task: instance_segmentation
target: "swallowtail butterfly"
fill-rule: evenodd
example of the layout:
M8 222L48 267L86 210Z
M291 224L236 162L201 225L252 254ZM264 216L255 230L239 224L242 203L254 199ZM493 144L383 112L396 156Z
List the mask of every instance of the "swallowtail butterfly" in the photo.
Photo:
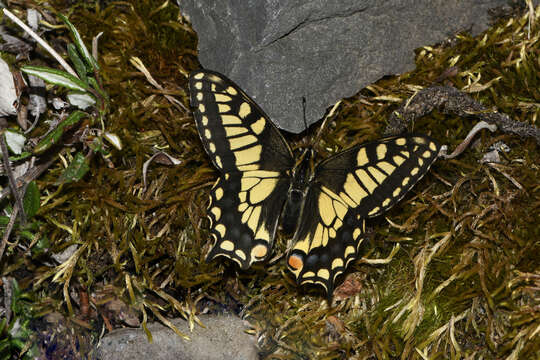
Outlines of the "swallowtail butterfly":
M297 160L281 133L258 105L233 82L222 74L206 70L197 70L190 74L189 85L194 116L203 146L220 174L211 191L208 212L210 231L214 244L207 256L208 261L222 255L233 260L243 269L247 269L252 263L265 260L270 254L280 219L284 232L293 234L293 246L287 257L288 267L300 284L313 283L322 285L330 296L333 292L335 280L357 256L365 231L365 220L382 214L399 201L428 170L437 157L441 146L429 136L410 134L385 138L353 147L314 164L312 150L306 150Z

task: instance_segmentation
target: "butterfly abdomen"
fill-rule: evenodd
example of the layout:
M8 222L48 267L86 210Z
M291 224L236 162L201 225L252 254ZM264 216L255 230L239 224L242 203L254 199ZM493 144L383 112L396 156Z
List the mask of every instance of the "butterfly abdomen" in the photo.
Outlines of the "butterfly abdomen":
M298 221L300 217L304 200L305 193L296 189L290 189L288 193L287 199L283 211L281 222L282 228L282 232L287 235L292 235L297 227Z
M313 166L312 162L313 156L313 150L310 148L303 151L300 159L292 170L292 174L290 187L287 193L287 199L283 211L281 220L282 230L285 235L292 235L297 229L299 220L302 216L303 207L308 189L311 185L312 171Z

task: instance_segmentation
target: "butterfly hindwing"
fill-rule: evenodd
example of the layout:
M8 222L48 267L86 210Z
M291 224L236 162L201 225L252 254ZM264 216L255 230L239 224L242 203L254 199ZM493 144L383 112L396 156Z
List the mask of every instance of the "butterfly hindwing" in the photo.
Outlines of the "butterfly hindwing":
M324 286L328 293L332 292L336 277L345 270L349 262L356 257L365 231L364 222L366 218L377 216L385 212L404 196L427 171L437 157L440 147L434 140L425 135L410 135L387 138L357 146L333 156L318 164L315 169L313 183L307 194L298 230L295 236L296 243L289 254L288 261L289 268L295 275L299 283L316 283Z
M245 173L224 174L218 179L211 192L208 214L211 222L210 231L214 244L207 256L208 262L218 256L225 256L237 262L241 268L246 269L254 262L263 260L270 254L279 218L288 186L288 180L279 177L279 173L268 171L253 171Z
M289 268L296 278L299 284L312 283L322 285L330 296L333 291L335 278L346 269L350 262L356 258L365 228L364 219L360 218L347 204L328 188L313 186L308 190L299 226L295 235L293 247L289 253L287 262Z
M229 79L218 73L205 70L199 70L190 74L189 82L192 107L198 131L206 151L221 174L211 192L208 213L211 223L211 235L214 240L214 244L206 259L211 260L218 256L226 256L237 262L244 269L248 267L255 261L264 260L270 253L282 207L285 200L288 186L290 182L288 172L294 165L294 159L290 148L278 130L254 101Z

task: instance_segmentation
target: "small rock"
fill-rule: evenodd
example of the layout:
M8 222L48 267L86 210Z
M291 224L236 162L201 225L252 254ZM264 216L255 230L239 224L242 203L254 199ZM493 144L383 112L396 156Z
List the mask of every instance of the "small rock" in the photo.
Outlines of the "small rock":
M32 30L36 31L38 30L39 22L41 21L42 17L41 13L40 13L35 9L28 9L27 12L27 20L28 24Z
M499 154L502 152L508 153L510 151L510 147L502 141L499 141L494 144L490 146L488 150L490 150L489 152L485 153L481 160L480 159L480 163L501 163L501 159Z
M59 263L63 263L69 259L75 252L78 248L78 244L72 244L59 253L52 254L51 257Z
M105 336L98 345L95 358L101 360L129 360L146 359L161 360L178 359L201 360L227 360L232 359L243 360L258 359L257 350L255 344L255 338L243 332L246 328L243 321L236 316L222 315L202 315L198 317L206 327L195 326L194 331L190 332L188 322L183 319L172 319L172 323L183 333L188 335L191 340L182 339L169 328L159 323L154 323L147 325L153 336L153 342L149 343L145 333L142 329L126 329L116 330Z
M335 341L340 339L342 335L346 331L344 322L342 320L335 316L332 315L327 317L326 322L326 332L331 339Z
M46 111L47 105L45 95L46 92L45 87L45 82L40 78L36 77L32 75L28 75L29 85L30 83L29 94L29 98L28 109L30 113L34 118L34 122L40 115Z
M117 318L128 326L133 327L139 327L140 323L138 315L135 311L124 302L118 299L113 299L104 304L106 310L111 313L111 317L115 317Z
M339 301L347 299L361 292L362 288L363 288L362 281L365 280L365 274L361 273L351 273L346 276L344 280L335 290L333 295L334 297L334 301Z
M501 161L499 154L500 153L496 150L491 150L493 151L490 151L485 154L484 155L480 161L480 163L500 163Z

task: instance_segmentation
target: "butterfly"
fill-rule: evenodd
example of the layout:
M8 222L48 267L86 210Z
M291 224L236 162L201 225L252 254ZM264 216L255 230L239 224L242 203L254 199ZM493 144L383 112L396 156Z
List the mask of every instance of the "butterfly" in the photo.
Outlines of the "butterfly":
M433 139L425 135L411 134L385 138L355 146L314 164L314 151L307 149L297 158L280 132L259 106L235 83L220 73L207 70L198 70L190 73L189 80L191 103L196 124L204 148L219 173L219 177L211 189L208 215L213 245L207 256L207 262L222 255L234 261L243 269L268 258L280 223L284 233L292 235L293 244L287 255L287 265L299 284L309 283L322 285L331 297L336 279L358 255L360 245L365 235L365 220L383 214L401 199L426 173L438 156L440 145Z

